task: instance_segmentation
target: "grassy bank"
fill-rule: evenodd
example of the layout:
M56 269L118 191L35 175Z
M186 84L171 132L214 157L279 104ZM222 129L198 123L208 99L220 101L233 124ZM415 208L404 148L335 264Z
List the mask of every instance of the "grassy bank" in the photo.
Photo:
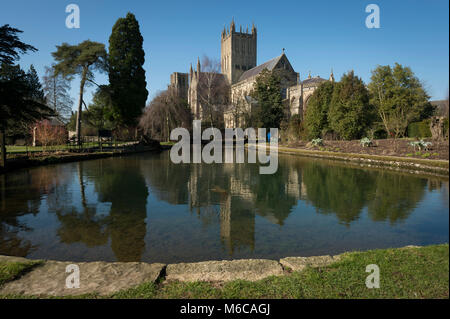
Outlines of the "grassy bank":
M142 146L129 146L131 147L126 147L115 150L109 150L90 152L68 152L46 153L41 153L37 156L27 157L29 156L21 156L14 158L7 159L7 164L6 168L0 168L0 174L9 172L18 169L39 166L63 163L73 162L103 158L117 156L153 151L160 151L160 147Z
M393 156L381 155L377 155L354 153L349 153L315 150L309 150L287 147L279 146L278 150L283 153L296 154L307 156L312 156L329 158L334 159L346 159L350 160L354 159L356 160L363 159L379 161L386 162L393 162L409 164L417 164L432 167L442 168L449 169L449 160L443 160L421 159L416 158Z
M336 263L319 268L308 268L300 272L287 272L283 276L271 277L255 282L240 280L224 283L192 282L194 283L168 282L162 278L156 283L145 283L135 288L109 296L109 298L278 298L420 298L449 298L449 244L443 244L416 248L386 249L347 253ZM375 264L379 266L380 272L380 289L368 289L365 284L366 277L370 274L365 272L368 264ZM4 267L0 267L0 279L18 275L22 266L18 265ZM95 295L85 295L81 298L100 298ZM2 296L12 298L19 296Z
M0 261L0 287L5 283L14 279L18 278L30 270L34 267L40 263L38 262L32 262L34 261L26 262L6 262Z

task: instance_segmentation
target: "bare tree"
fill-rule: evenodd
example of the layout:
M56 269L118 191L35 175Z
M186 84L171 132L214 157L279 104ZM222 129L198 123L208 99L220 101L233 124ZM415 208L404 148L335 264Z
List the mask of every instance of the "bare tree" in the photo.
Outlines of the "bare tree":
M55 74L54 67L52 66L50 67L45 67L45 76L43 77L45 97L48 106L54 110L61 121L67 122L71 115L72 108L73 102L69 94L71 77L65 77L61 74Z
M173 88L169 88L155 96L146 108L139 122L139 127L143 130L144 134L149 135L157 139L169 141L170 133L171 129L178 127L190 128L191 118L190 110L185 100L180 98Z
M204 56L202 60L202 66L203 72L201 72L198 84L198 92L204 115L205 113L211 126L220 127L223 121L223 112L229 101L229 95L230 89L224 77L220 72L220 62L212 59L206 56Z
M232 115L235 127L243 127L249 125L251 121L251 100L250 102L251 97L246 94L242 89L237 89L233 95L232 101L232 105L230 105L230 111Z

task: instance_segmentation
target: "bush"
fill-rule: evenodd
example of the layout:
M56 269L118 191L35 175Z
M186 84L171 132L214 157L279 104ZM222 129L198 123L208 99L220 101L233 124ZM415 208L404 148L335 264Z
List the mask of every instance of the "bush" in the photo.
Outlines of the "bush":
M427 119L420 122L415 122L411 123L408 127L408 137L415 138L423 138L432 137L431 131L430 128L430 121L431 120Z
M369 147L373 145L373 144L372 140L367 137L365 137L360 140L360 144L364 147Z
M428 150L429 147L433 145L432 144L431 142L426 142L423 140L421 140L419 141L410 142L409 144L411 147L412 145L415 151L416 147L420 150L425 149L423 150Z
M323 146L323 140L321 138L317 138L312 140L311 139L311 144L314 146Z

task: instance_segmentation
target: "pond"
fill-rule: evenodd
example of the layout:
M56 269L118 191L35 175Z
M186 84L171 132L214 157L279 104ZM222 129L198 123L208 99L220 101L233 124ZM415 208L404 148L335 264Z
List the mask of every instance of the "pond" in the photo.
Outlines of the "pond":
M288 256L308 256L341 253L345 251L443 243L449 240L449 178L419 176L387 170L350 166L343 163L280 154L278 170L274 175L259 175L259 164L172 164L167 151L159 154L151 153L24 169L0 176L0 254L49 259L75 261L137 261L169 263L227 259L256 258L275 259Z

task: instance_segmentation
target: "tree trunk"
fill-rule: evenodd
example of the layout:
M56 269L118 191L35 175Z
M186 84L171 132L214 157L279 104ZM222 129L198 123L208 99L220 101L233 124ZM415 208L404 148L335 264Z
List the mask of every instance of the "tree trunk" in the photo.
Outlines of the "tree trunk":
M6 166L6 151L5 132L4 128L0 128L0 153L1 151L0 160L0 167L5 168Z
M76 128L77 144L79 146L81 146L81 117L82 113L83 93L86 79L87 75L87 70L84 70L82 76L80 84L79 100L76 124Z

